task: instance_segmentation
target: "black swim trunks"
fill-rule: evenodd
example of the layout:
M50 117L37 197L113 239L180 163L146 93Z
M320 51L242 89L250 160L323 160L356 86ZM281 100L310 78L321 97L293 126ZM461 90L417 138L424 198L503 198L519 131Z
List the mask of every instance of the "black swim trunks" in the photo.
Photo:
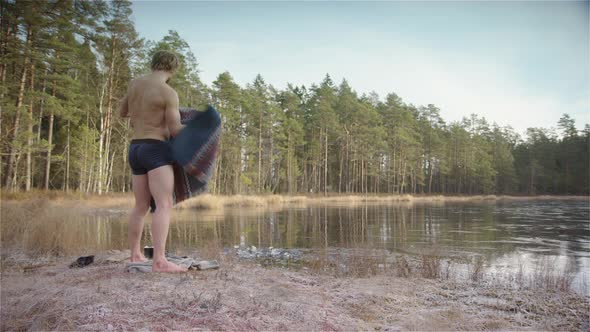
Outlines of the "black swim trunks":
M170 144L167 142L154 139L133 139L130 144L128 157L131 168L134 175L142 175L156 168L166 165L170 165L173 163L172 150Z

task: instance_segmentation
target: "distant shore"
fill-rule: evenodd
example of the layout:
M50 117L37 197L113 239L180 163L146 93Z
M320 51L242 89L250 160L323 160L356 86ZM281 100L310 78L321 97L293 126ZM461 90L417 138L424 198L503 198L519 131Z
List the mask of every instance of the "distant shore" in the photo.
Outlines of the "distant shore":
M191 198L177 205L178 209L218 209L226 207L268 207L286 204L344 204L351 205L366 203L387 204L392 203L433 203L456 202L480 202L530 200L569 200L590 201L590 196L574 195L440 195L383 194L330 193L326 194L295 194L291 195L277 194L246 194L228 195L206 194ZM109 193L101 195L81 193L77 192L47 191L36 190L31 192L14 192L2 190L0 194L0 200L5 201L50 200L64 203L75 202L96 207L112 207L131 206L133 202L133 193Z
M234 195L230 196L222 195L204 195L195 197L187 200L176 206L181 209L217 209L236 206L241 207L268 207L286 204L312 205L319 204L345 204L349 206L361 204L431 203L460 202L483 202L527 200L571 200L590 201L590 196L555 196L547 195L531 196L481 195L463 196L441 195L395 195L373 194L361 195L363 194L330 194L325 196L321 195Z

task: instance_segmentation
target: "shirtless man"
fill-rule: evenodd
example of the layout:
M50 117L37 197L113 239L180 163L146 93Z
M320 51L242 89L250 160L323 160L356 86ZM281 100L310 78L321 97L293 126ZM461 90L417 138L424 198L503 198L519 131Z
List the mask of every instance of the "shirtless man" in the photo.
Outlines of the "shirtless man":
M180 122L179 103L178 95L167 83L178 67L180 62L175 54L167 51L159 51L154 54L151 64L152 73L130 82L127 94L122 101L120 111L121 117L130 117L130 122L134 132L129 149L129 161L132 171L132 185L135 198L135 205L129 217L128 238L131 254L131 262L147 261L141 252L140 243L143 227L143 218L148 211L150 204L150 196L154 198L157 207L152 219L152 238L154 249L152 271L157 272L185 272L185 269L167 260L165 256L165 247L169 226L170 213L172 206L173 183L172 156L171 148L166 141L169 136L175 136L183 127Z

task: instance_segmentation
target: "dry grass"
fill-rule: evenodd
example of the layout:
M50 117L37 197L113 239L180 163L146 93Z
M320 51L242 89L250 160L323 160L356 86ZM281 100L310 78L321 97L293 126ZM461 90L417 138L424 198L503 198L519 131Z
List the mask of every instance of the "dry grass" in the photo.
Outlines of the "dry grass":
M109 241L105 237L107 233L99 227L105 227L104 223L96 222L89 228L83 214L84 209L69 204L65 206L58 202L54 202L47 199L37 199L23 202L13 201L0 201L1 216L0 229L0 238L3 248L13 247L20 248L37 255L49 254L53 255L76 254L84 255L95 249L108 249ZM88 230L96 227L94 231Z
M397 195L373 194L330 194L325 196L315 195L219 195L205 194L187 200L177 205L178 209L192 209L221 210L226 207L243 207L262 208L288 206L301 206L323 204L345 204L349 206L355 206L367 204L410 204L419 203L442 204L446 202L469 202L523 200L590 200L589 196L509 196L483 195L461 196L426 195L411 195L407 194ZM129 193L112 193L101 195L87 194L74 191L67 193L60 191L51 191L35 190L28 192L19 191L15 192L3 190L0 193L0 201L19 201L34 200L40 197L58 203L74 202L91 207L131 207L133 203L133 195Z
M320 275L327 275L339 278L365 278L385 273L392 270L392 265L389 260L389 256L386 251L370 249L365 249L358 248L354 249L346 249L329 251L325 250L312 254L305 258L302 265L312 273Z
M394 268L396 277L408 278L412 275L413 271L406 257L404 256L399 256L396 260L394 265L395 269Z
M122 264L90 266L82 269L67 269L68 259L28 274L11 271L3 272L3 286L0 310L0 331L27 330L190 330L196 327L203 330L330 330L335 331L358 330L587 330L588 300L571 293L546 292L540 289L515 289L478 282L471 283L421 278L419 269L407 278L396 278L387 270L381 273L369 266L363 268L366 278L347 274L336 278L332 275L279 268L266 268L247 262L228 262L222 254L222 268L215 271L195 271L180 275L150 274L128 274L123 271ZM350 263L358 263L357 258L375 256L373 260L362 259L369 265L381 265L381 252L352 251ZM419 267L422 262L407 262ZM215 251L215 243L208 250Z
M472 281L476 282L482 279L483 278L484 270L484 259L482 256L478 256L473 259L473 261L471 265L470 263L469 270L469 277Z
M378 252L363 252L359 253L355 253L339 260L338 263L338 271L339 276L360 278L364 278L377 275L377 274L384 273L388 267L386 255Z
M537 265L537 267L530 277L528 283L530 287L537 287L542 289L562 291L563 292L570 292L573 280L573 272L576 270L574 265L570 260L563 269L559 269L555 268L555 259L548 258L544 258L541 263Z
M275 206L285 203L299 203L304 200L299 196L292 197L285 197L278 195L234 195L230 196L220 195L214 195L206 194L191 198L177 205L177 208L184 209L222 209L225 207L244 207L263 208Z
M423 278L432 279L438 279L441 275L441 260L439 257L432 255L421 255L421 266L420 273Z
M100 195L83 193L75 191L66 192L53 190L40 190L36 189L28 192L20 191L12 192L14 191L0 190L0 201L34 201L42 198L57 203L68 204L74 202L77 204L86 205L96 207L120 207L124 206L127 207L132 205L134 200L132 193L111 193Z
M580 200L589 200L588 196L505 196L485 195L463 196L423 195L410 195L406 194L400 195L343 195L334 194L325 196L313 195L305 196L259 195L235 195L231 196L219 195L203 195L192 198L178 205L180 209L211 209L220 210L226 207L247 207L262 208L301 205L333 204L338 205L344 204L348 206L355 206L369 204L442 204L446 202L487 202L518 200L552 200L557 199Z
M201 195L184 201L175 206L179 209L199 209L218 210L223 208L223 202L219 196L214 196L210 194L204 194L206 195Z
M525 274L522 268L514 274L506 273L500 276L486 273L484 256L476 256L470 260L459 259L459 263L440 255L439 249L435 247L418 256L402 255L393 255L385 250L365 249L359 248L317 252L304 259L303 266L313 274L322 275L338 278L368 278L376 276L387 276L412 279L420 278L459 283L464 283L492 285L503 288L512 288L520 290L534 290L556 292L566 294L573 293L572 285L575 275L575 267L570 263L563 269L555 269L555 262L550 259L544 259L533 273Z

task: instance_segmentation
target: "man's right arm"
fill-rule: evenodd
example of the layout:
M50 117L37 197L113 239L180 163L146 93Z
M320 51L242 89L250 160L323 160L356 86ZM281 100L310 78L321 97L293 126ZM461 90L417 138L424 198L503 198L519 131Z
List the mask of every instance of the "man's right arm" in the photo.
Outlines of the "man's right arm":
M170 133L172 137L176 136L185 126L180 123L179 100L178 96L175 91L171 89L171 91L167 93L166 103L165 118L166 124Z

